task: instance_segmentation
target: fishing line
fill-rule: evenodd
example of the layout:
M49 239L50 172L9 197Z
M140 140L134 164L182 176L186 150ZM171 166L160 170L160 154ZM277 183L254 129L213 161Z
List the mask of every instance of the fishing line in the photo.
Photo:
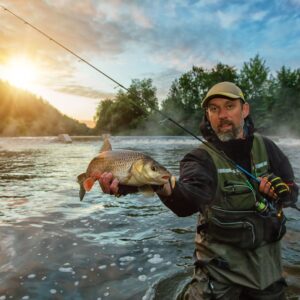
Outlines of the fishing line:
M85 59L80 56L70 49L61 43L23 18L17 15L13 12L0 4L0 7L5 11L9 13L21 21L26 25L30 27L48 39L74 56L78 59L92 68L116 84L121 88L130 93L130 90L113 78ZM152 109L168 120L187 133L195 138L208 147L216 153L225 159L237 169L239 170L250 178L254 180L255 182L260 183L260 180L253 175L242 167L235 163L235 162L225 155L225 153L218 150L211 145L203 139L199 137L176 121L158 109L154 107ZM147 102L147 100L137 95L138 98ZM132 101L133 104L139 107L136 103Z

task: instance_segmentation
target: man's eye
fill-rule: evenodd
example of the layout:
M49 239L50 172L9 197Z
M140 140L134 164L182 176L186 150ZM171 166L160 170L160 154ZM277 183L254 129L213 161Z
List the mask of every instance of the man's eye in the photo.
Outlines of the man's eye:
M217 107L212 107L214 106L208 108L210 112L217 112Z

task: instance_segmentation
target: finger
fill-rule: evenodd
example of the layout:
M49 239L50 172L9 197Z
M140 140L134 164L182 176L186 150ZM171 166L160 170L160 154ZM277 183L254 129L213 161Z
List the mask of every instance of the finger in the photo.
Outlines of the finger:
M267 195L269 195L271 192L271 186L270 182L266 182L265 186L264 187L263 193Z
M110 192L115 195L117 195L119 190L119 180L116 178L114 178L110 186Z
M259 187L259 191L263 193L264 193L265 188L267 181L268 183L267 178L263 177L261 180Z
M107 172L103 172L103 174L102 172L98 179L100 185L100 183L102 183L103 178L101 177L106 176L104 175L108 173Z
M169 182L165 184L155 191L158 195L164 196L168 196L171 195L172 191L172 189L170 184Z
M113 179L113 177L112 173L108 173L106 172L102 174L101 177L100 182L99 180L100 184L100 185L104 193L110 194L110 186Z

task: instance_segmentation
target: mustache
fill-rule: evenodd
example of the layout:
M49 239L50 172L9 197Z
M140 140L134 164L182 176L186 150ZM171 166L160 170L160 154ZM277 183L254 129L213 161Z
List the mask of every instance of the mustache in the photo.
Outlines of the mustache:
M227 120L221 120L218 127L222 127L224 125L232 125L233 126L234 125L231 121Z

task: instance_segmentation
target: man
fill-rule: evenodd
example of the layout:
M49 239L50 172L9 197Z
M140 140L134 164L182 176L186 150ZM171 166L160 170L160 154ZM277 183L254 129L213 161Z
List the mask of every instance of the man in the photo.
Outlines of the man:
M178 298L183 299L273 299L285 299L285 282L282 276L280 241L285 232L285 218L281 208L294 204L297 200L298 188L294 181L294 174L288 159L271 140L254 133L254 127L249 115L250 109L240 88L230 82L221 82L211 87L201 104L205 112L201 128L202 135L208 142L187 154L180 163L180 179L165 185L156 191L163 203L179 216L188 216L200 211L196 237L195 270L193 278ZM105 173L99 181L104 192L116 194L121 191L117 180L110 174Z

